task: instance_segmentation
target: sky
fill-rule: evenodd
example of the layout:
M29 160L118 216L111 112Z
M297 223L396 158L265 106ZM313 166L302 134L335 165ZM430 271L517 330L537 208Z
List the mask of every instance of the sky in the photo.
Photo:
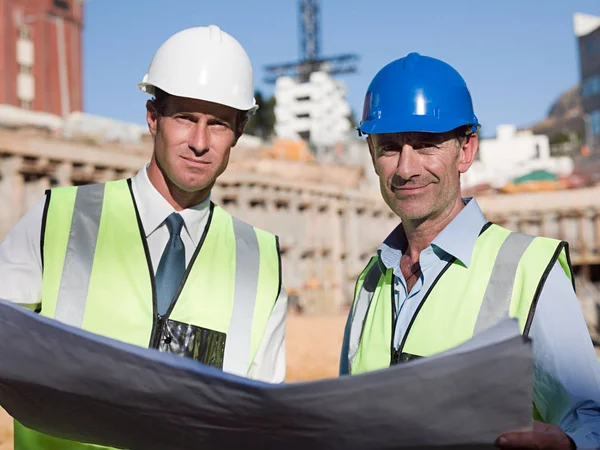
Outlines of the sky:
M465 79L473 97L474 106L485 137L493 136L497 125L508 123L526 127L544 118L550 106L564 92L579 81L579 64L576 38L573 31L573 13L578 12L600 16L600 1L596 0L412 0L322 0L320 4L321 57L353 52L360 57L358 72L338 77L346 87L348 102L359 120L366 88L378 70L388 63L413 51L444 60L454 66ZM182 29L194 26L214 24L233 36L244 46L252 61L256 88L269 96L275 87L263 82L265 65L296 61L300 56L298 0L216 0L86 0L83 32L84 84L84 111L125 121L144 124L146 95L137 89L137 84L143 77L155 51L169 36Z

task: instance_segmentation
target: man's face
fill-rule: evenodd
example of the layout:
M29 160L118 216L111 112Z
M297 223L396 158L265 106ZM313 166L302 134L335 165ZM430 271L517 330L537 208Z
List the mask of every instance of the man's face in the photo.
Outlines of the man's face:
M379 178L382 196L390 208L403 220L423 220L440 215L453 206L460 197L460 181L459 174L466 172L472 163L478 144L476 135L460 141L456 139L457 135L455 131L441 134L425 133L397 133L369 135L368 142L374 166Z
M154 156L159 167L165 176L180 189L187 192L195 192L212 187L216 179L227 167L231 148L235 145L245 126L245 120L239 120L240 112L232 108L214 103L193 99L172 96L168 96L161 106L149 101L147 105L147 121L154 140Z

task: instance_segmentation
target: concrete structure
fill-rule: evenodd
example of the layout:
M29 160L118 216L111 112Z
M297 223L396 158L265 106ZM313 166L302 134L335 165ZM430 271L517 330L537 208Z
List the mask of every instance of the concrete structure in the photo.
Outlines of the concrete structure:
M499 188L505 185L515 178L537 170L545 170L560 176L565 176L571 174L573 167L572 159L568 157L551 157L548 137L544 135L535 135L529 130L518 131L515 125L500 125L497 129L497 137L490 139L481 139L478 158L468 172L462 176L463 187L467 188L478 185L488 184L495 188Z
M275 130L277 137L290 140L303 139L310 142L318 151L325 152L334 145L343 141L346 134L350 129L349 117L351 110L349 105L345 98L345 90L342 84L324 72L314 72L307 83L299 83L290 77L281 77L276 81L275 96L276 102L275 111L276 121Z
M586 119L586 132L588 146L596 150L600 149L600 17L576 13L574 16L574 31L578 41L581 83L581 91L583 107Z
M0 66L2 70L0 81L0 104L7 104L30 110L46 112L65 117L71 112L82 110L81 30L83 25L82 0L0 0Z

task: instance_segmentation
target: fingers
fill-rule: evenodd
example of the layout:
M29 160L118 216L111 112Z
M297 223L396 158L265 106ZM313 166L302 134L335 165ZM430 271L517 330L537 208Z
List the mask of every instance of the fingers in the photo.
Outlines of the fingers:
M516 449L559 450L570 450L574 448L573 443L561 428L553 425L540 423L534 423L534 430L511 432L502 434L496 441L496 445L504 449Z
M539 432L535 431L523 431L519 432L512 432L501 435L496 441L496 445L504 449L537 449L546 448L540 446L540 439Z

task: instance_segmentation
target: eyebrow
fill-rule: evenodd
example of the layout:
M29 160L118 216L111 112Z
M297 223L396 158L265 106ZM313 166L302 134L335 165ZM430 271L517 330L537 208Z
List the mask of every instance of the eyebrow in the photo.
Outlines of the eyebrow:
M197 111L188 110L187 108L174 108L174 106L170 112L167 108L168 115L178 115L196 117L199 115L203 115L208 116L208 121L218 121L226 123L235 123L235 117L231 118L231 121L229 118L225 117L216 116L213 114Z

